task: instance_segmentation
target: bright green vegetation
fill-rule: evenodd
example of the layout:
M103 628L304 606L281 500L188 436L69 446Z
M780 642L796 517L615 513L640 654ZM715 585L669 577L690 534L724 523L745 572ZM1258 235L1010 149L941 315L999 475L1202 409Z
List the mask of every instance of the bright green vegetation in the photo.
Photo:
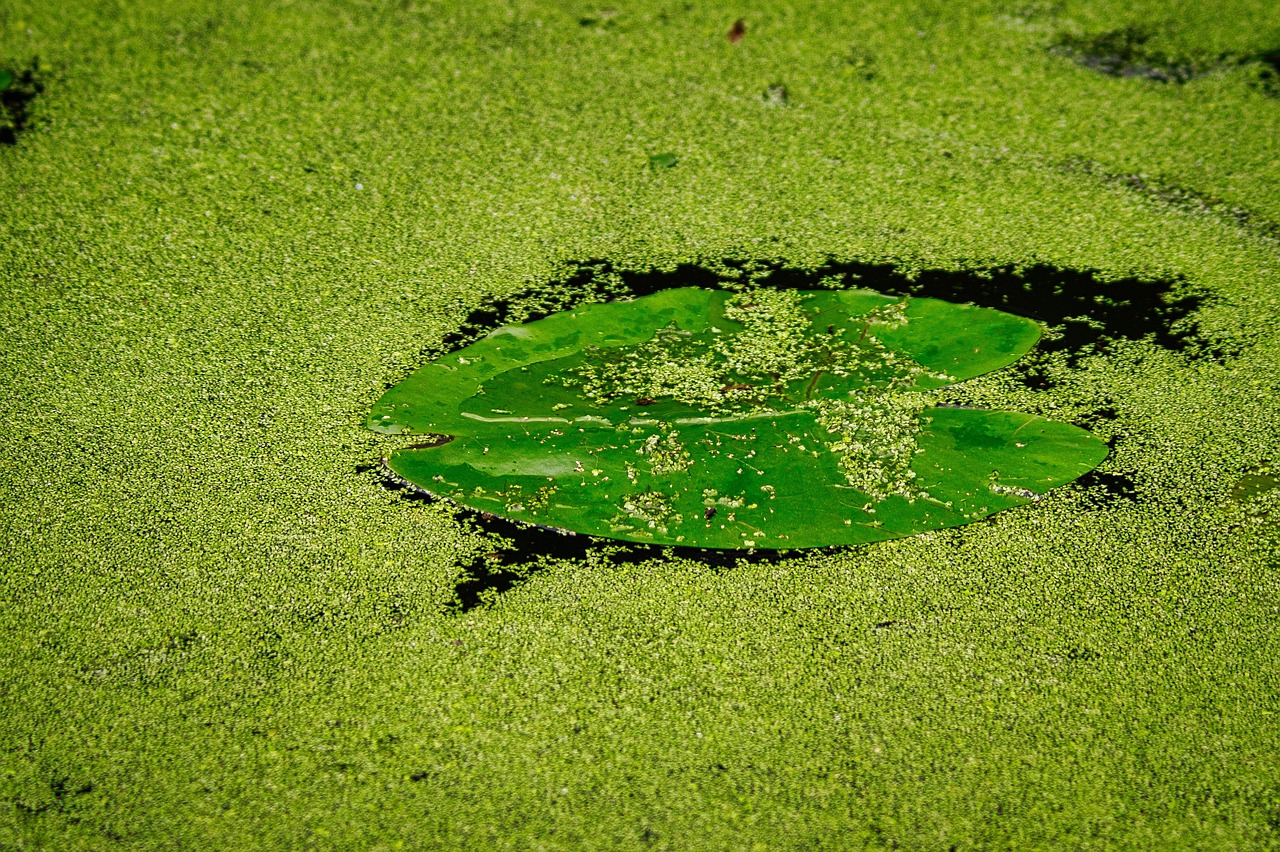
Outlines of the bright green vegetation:
M1032 347L1041 334L1034 322L998 311L928 299L897 299L869 291L815 292L757 289L736 294L681 287L629 302L589 305L528 324L498 328L482 340L427 365L379 399L367 424L377 432L447 434L447 444L399 450L389 461L390 469L419 488L468 507L531 523L630 541L703 547L781 549L873 542L978 520L996 511L1038 500L1047 490L1077 478L1105 458L1106 445L1075 426L1004 412L931 408L928 390L1007 365Z
M1180 83L1107 75L1052 51L1066 32L1086 38L1138 26L1165 57L1265 56L1280 44L1274 0L810 3L559 2L10 0L0 6L0 66L19 72L38 56L45 89L27 104L29 123L0 157L0 847L33 849L754 848L1273 848L1280 840L1280 486L1280 230L1280 106L1259 63L1227 63ZM813 268L829 256L920 271L1049 265L1184 283L1211 296L1193 319L1223 355L1129 340L1043 354L935 391L940 402L1069 422L1115 444L1094 475L977 523L866 545L726 568L661 554L631 565L604 551L577 561L546 555L527 581L462 615L448 610L465 567L503 547L444 504L413 503L383 487L375 471L386 448L422 440L371 433L364 420L384 391L425 365L474 308L504 297L534 312L565 305L549 282L591 257L634 271L757 259ZM651 453L677 466L680 452L660 440ZM649 168L649 157L669 151L676 168ZM1037 384L1016 373L1034 360Z

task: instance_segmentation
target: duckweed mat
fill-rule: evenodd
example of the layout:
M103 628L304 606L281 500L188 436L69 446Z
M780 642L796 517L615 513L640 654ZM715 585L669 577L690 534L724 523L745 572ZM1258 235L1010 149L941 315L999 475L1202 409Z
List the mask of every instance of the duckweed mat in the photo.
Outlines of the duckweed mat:
M465 3L300 0L279 3L16 1L0 7L0 417L0 648L0 847L36 849L179 848L1270 848L1280 845L1280 475L1280 280L1277 56L1280 23L1274 3L1090 2L836 3ZM380 461L424 438L365 429L376 401L416 371L500 326L680 287L855 291L976 305L1035 321L1041 340L1014 363L932 391L939 411L1010 411L1088 432L1108 453L1093 472L981 521L880 542L764 557L548 536L389 487Z

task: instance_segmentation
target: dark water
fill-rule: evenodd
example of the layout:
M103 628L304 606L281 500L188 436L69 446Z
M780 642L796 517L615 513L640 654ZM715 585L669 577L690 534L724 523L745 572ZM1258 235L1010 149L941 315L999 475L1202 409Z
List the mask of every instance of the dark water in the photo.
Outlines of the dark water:
M9 86L0 91L0 103L9 117L10 126L0 127L0 145L15 145L20 134L27 129L30 121L30 106L33 101L44 89L38 62L34 61L27 68L12 72L13 80Z

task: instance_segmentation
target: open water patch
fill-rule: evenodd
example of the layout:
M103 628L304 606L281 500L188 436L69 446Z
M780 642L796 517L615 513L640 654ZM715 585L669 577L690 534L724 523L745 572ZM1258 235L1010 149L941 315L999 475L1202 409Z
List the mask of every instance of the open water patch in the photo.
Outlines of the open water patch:
M20 134L27 130L30 124L32 102L45 90L38 60L34 60L26 67L15 70L0 67L0 145L15 145Z

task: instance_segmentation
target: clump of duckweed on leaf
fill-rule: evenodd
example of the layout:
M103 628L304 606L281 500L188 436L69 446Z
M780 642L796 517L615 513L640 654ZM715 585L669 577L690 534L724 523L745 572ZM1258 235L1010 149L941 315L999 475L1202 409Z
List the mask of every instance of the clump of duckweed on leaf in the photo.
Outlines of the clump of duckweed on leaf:
M599 407L627 397L643 405L664 397L699 406L717 416L777 411L788 405L811 403L817 382L825 375L840 377L865 375L875 382L864 394L881 394L909 387L928 370L888 349L869 329L879 326L895 328L905 325L904 300L868 311L863 318L863 330L855 340L833 334L807 336L811 320L795 291L758 290L729 297L723 315L741 326L739 333L727 334L713 327L710 341L672 325L659 329L651 339L632 346L589 347L592 358L548 377L547 382L579 389ZM790 387L806 377L811 381L800 389ZM945 380L945 373L932 376Z
M931 403L928 395L919 393L875 393L854 395L850 400L818 400L811 402L818 424L836 439L829 446L838 455L840 468L850 487L865 494L874 501L880 501L894 495L912 499L929 495L912 487L918 473L910 467L918 450L917 438L923 413Z
M656 434L650 435L635 452L648 462L650 474L660 475L685 472L693 463L692 458L683 444L679 441L679 433L674 431L664 437ZM628 477L634 480L634 475Z

